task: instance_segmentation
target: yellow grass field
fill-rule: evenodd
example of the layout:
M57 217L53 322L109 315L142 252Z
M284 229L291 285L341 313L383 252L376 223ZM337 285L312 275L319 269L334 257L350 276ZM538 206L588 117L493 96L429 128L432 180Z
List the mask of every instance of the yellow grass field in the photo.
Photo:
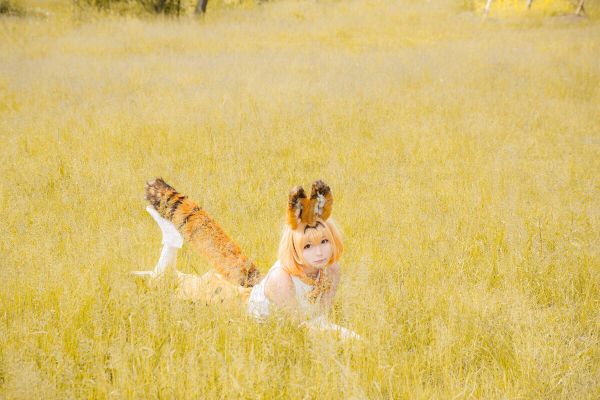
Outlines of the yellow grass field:
M462 2L397 0L287 1L214 6L205 17L160 18L82 14L67 3L47 16L0 16L0 256L0 398L5 399L221 399L469 399L599 399L600 391L600 3L585 2L589 18L572 18L533 7L530 14L493 11L484 22L477 6L472 12ZM335 198L333 215L346 236L342 279L330 320L361 333L364 341L342 341L331 335L310 334L281 319L258 325L241 308L193 304L175 299L169 286L148 288L129 277L130 270L151 269L160 254L160 231L144 210L143 183L158 175L200 203L266 272L275 259L289 188L321 178L331 185ZM202 274L210 266L185 246L178 259L181 271Z

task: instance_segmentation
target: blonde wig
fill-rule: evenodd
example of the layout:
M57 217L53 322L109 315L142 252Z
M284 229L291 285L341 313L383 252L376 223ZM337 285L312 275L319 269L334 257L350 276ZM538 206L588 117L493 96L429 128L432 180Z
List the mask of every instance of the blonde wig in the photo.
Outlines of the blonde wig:
M283 233L278 252L278 257L284 269L291 275L299 278L306 283L314 286L308 297L311 302L316 302L319 297L331 288L332 283L326 272L327 267L338 261L343 251L343 245L340 233L334 222L330 218L333 202L333 198L330 188L322 180L317 180L312 185L310 197L308 197L301 186L294 187L289 194L287 212L287 224ZM323 239L327 239L332 245L332 256L325 268L325 273L319 273L316 280L308 277L302 268L305 263L303 256L303 250L305 245L310 242L312 244L320 243Z
M326 267L338 261L342 254L343 250L343 244L341 235L336 225L332 219L325 220L317 218L313 227L306 224L299 223L295 229L288 225L285 226L280 243L278 253L278 258L285 270L291 275L296 276L304 280L308 279L302 268L305 263L302 255L302 251L307 243L315 244L320 243L323 239L327 239L331 243L332 249L332 255Z

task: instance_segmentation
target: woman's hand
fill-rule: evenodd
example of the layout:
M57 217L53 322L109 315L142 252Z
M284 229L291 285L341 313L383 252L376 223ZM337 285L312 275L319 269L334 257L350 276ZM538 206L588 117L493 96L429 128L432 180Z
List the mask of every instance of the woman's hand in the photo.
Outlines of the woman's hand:
M351 339L362 340L361 336L355 332L351 330L335 324L328 322L324 316L320 316L318 317L304 322L300 324L300 327L305 327L312 331L318 331L325 332L327 331L337 333L341 339L345 341Z

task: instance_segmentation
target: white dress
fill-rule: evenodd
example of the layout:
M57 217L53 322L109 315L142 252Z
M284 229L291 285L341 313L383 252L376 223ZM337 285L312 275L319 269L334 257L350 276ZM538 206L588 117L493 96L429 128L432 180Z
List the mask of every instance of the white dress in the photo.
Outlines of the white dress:
M283 268L281 264L278 260L270 269L266 276L256 285L252 289L248 302L248 311L251 315L260 320L268 316L270 312L270 303L271 303L265 294L265 286L272 272L277 269ZM301 310L304 311L307 316L312 316L316 314L317 310L317 306L310 303L306 295L313 290L314 285L309 285L303 282L297 277L291 276L295 289L296 298Z

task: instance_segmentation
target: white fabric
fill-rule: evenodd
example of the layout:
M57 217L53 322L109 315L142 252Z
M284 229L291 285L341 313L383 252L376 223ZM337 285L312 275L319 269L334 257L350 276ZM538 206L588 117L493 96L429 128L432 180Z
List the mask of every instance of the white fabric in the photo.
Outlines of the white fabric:
M330 331L337 332L341 338L345 340L350 339L362 340L362 337L360 335L353 331L333 323L327 321L324 316L319 316L308 321L301 323L300 326L305 326L311 329L316 329L322 331Z
M170 264L173 268L175 268L177 253L179 249L177 247L173 247L166 245L164 245L161 252L160 258L155 267L154 272L157 276L165 272L165 271Z
M248 302L248 312L257 319L262 319L268 316L270 312L270 303L271 303L265 294L265 287L270 275L274 270L283 268L278 260L271 268L265 277L256 285L252 289ZM301 310L310 316L316 313L316 306L310 303L306 295L315 287L302 282L298 277L291 277L295 287L296 298Z
M159 213L151 206L147 206L145 210L149 213L159 226L162 232L162 244L170 247L177 248L181 248L184 240L182 236L173 223L161 217Z
M163 246L160 257L153 271L132 271L133 275L144 277L157 277L166 271L169 266L175 267L176 259L178 250L183 246L183 238L173 223L161 217L159 213L151 206L147 206L146 210L156 222L161 230L162 234L162 242Z
M153 271L132 271L131 273L134 275L144 277L157 277L166 271L166 269L170 266L175 269L177 254L179 249L176 247L171 247L167 245L164 245L161 251L160 257Z

